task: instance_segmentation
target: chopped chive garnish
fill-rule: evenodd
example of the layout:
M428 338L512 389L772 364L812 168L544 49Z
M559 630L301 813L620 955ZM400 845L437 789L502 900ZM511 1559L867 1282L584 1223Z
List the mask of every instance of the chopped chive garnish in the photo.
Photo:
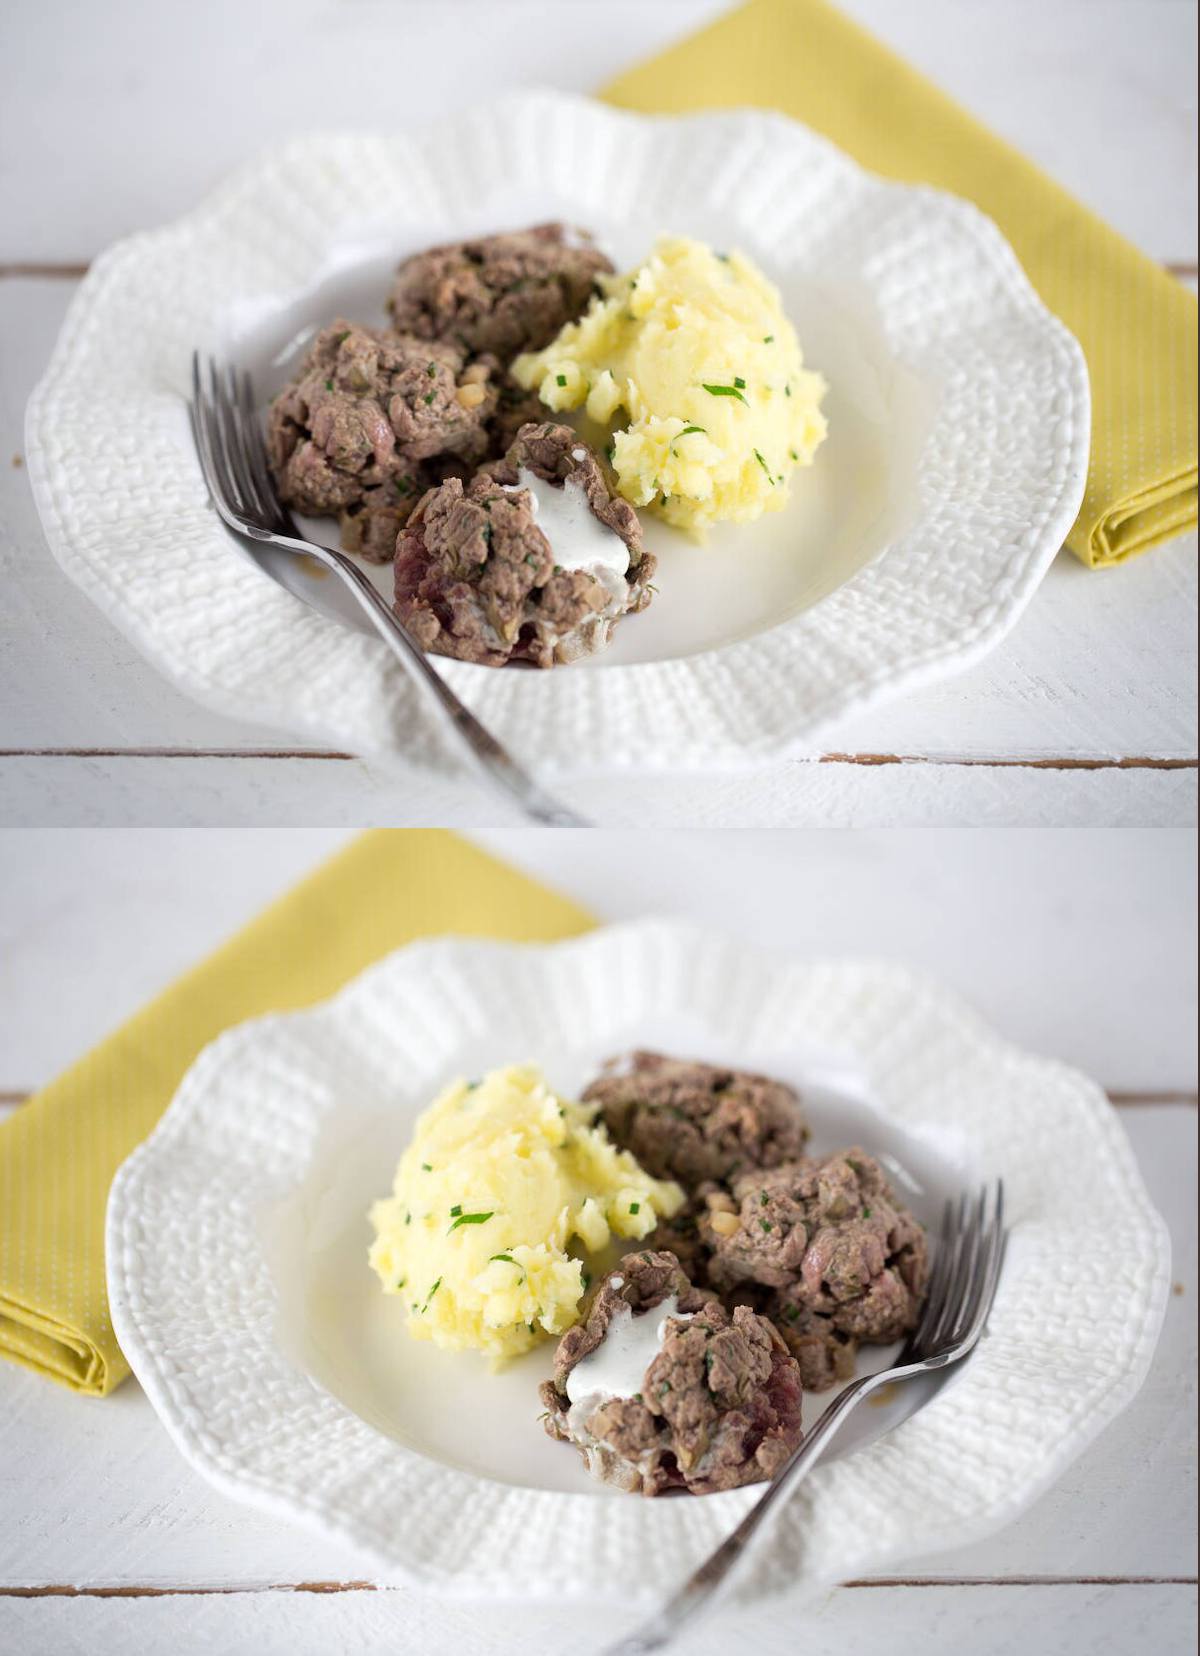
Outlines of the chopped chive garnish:
M430 361L427 365L427 373L429 377L435 377L437 370L435 361Z
M760 1205L766 1206L769 1199L765 1190L760 1192Z
M741 390L734 386L715 384L703 383L703 390L714 396L727 396L736 398L745 404L746 400Z
M774 482L772 475L766 462L760 451L754 449L753 451L755 458L770 482Z
M448 1234L461 1226L481 1224L493 1217L494 1211L466 1214L460 1213L449 1228Z
M687 425L679 434L680 437L694 433L706 434L706 429L697 425Z
M745 380L740 377L735 377L733 382L736 389L744 389L746 384Z
M672 1390L672 1385L668 1380L661 1383L659 1390L660 1396L664 1395Z
M565 387L567 383L566 375L561 373L556 375L556 383L561 387Z
M768 344L774 342L775 337L772 333L768 335L763 337L763 342Z
M604 452L611 465L615 454L615 443L609 443L606 447Z
M442 1279L439 1275L429 1291L425 1304L422 1308L422 1315L427 1310L430 1303L437 1292L441 1284Z
M520 1268L519 1264L510 1254L504 1253L499 1253L490 1257L489 1262L499 1261L509 1263Z
M629 1212L633 1215L639 1214L640 1209L640 1203L634 1202L629 1205Z
M426 1163L422 1163L421 1166L422 1170L428 1172L433 1170L431 1164Z
M451 1207L449 1211L451 1217L456 1217L462 1213L461 1205L456 1205Z
M864 1207L862 1215L863 1218L870 1218L872 1214L872 1211L870 1207Z
M479 1078L468 1081L466 1085L468 1091L472 1091L476 1089L482 1084ZM485 540L490 544L492 533L490 524L484 531Z
M790 384L785 384L785 395L790 398L792 394Z
M430 392L424 396L423 400L426 405L432 404L435 399L434 393Z
M539 561L536 555L532 553L530 553L525 556L524 561L526 564L531 566L536 567Z
M789 452L790 456L794 461L798 461L798 454L796 450L790 448Z
M396 1292L404 1287L406 1282L406 1277L400 1277L395 1285Z
M634 1401L643 1402L643 1395L641 1392L632 1393L632 1400Z
M773 1229L773 1225L771 1222L764 1220L760 1220L760 1227L764 1233L770 1233Z
M329 391L333 391L333 382L331 378L324 381L325 388Z

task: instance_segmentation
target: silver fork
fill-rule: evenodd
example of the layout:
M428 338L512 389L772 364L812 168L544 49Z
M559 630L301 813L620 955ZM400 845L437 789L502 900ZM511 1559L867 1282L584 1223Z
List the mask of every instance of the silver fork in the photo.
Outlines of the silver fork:
M242 537L316 559L343 581L472 764L489 782L505 791L536 822L558 826L585 827L588 823L542 790L447 686L416 642L359 567L342 553L305 541L278 494L267 462L264 439L256 416L252 379L231 366L223 369L194 351L192 361L192 395L188 411L204 477L215 508L229 528Z
M1005 1242L1002 1180L983 1187L973 1201L964 1193L957 1203L947 1203L924 1310L916 1328L892 1368L854 1380L839 1393L742 1522L657 1613L632 1634L606 1649L602 1656L641 1656L664 1648L726 1594L764 1544L785 1504L851 1411L864 1397L885 1385L954 1364L972 1352L985 1327L998 1282Z

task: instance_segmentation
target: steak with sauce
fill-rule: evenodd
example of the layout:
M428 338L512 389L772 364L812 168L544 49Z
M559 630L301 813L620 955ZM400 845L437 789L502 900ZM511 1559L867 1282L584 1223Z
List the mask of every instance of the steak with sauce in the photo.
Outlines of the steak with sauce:
M567 426L545 423L524 425L501 461L492 462L467 482L453 476L426 494L404 524L397 548L395 568L395 610L426 651L491 666L522 660L544 667L576 659L605 645L618 618L646 607L655 560L643 548L639 522L631 505L613 494L595 454ZM519 484L522 471L553 487L580 490L593 517L625 543L630 567L617 595L588 569L563 567L536 517L536 501L530 489Z
M554 1378L541 1386L547 1433L578 1447L593 1477L650 1497L675 1488L702 1495L770 1479L800 1442L802 1389L798 1367L773 1324L745 1304L728 1311L710 1293L693 1287L672 1253L648 1251L627 1255L600 1284L584 1322L565 1333L556 1352ZM677 1304L665 1317L651 1357L630 1395L580 1392L573 1402L568 1394L572 1373L621 1328L622 1319L651 1316L673 1295Z

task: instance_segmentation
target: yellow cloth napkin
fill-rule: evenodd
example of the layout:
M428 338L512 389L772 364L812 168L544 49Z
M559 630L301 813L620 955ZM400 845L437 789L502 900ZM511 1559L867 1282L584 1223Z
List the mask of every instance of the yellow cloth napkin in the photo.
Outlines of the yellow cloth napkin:
M224 946L168 989L0 1126L0 1354L85 1393L104 1396L129 1374L108 1317L103 1248L105 1206L112 1178L122 1161L153 1128L198 1051L229 1025L264 1013L302 1007L328 997L373 961L414 938L449 933L544 941L572 936L595 924L589 913L446 832L386 829L365 835L265 911Z
M940 187L972 200L1001 227L1041 296L1081 342L1088 362L1093 400L1092 445L1085 499L1066 543L1085 563L1095 566L1117 563L1195 525L1197 517L1197 305L1195 297L1030 163L854 23L821 0L752 0L712 26L617 80L602 94L616 104L644 111L667 112L750 105L780 109L826 135L863 165L881 175Z

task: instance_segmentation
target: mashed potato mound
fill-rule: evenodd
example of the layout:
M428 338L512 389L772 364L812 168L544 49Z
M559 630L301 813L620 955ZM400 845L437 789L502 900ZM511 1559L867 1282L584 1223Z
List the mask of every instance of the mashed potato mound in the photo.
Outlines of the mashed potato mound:
M827 430L820 403L827 386L820 374L805 369L795 331L782 310L779 293L750 260L740 253L720 254L694 239L661 238L647 262L623 275L601 279L606 297L594 299L583 319L565 326L548 348L516 358L513 376L553 410L584 408L592 420L615 428L609 455L621 494L637 507L650 507L679 528L696 533L719 521L748 521L785 506L792 470L810 463Z
M684 1204L679 1186L649 1177L629 1153L615 1148L604 1129L593 1125L596 1108L561 1098L548 1087L536 1065L499 1068L477 1081L455 1081L421 1116L396 1172L392 1196L374 1203L369 1217L377 1234L368 1257L386 1292L404 1297L409 1333L450 1350L478 1349L498 1360L523 1353L545 1335L558 1335L575 1322L586 1284L584 1264L567 1253L569 1243L594 1253L616 1236L640 1240Z

